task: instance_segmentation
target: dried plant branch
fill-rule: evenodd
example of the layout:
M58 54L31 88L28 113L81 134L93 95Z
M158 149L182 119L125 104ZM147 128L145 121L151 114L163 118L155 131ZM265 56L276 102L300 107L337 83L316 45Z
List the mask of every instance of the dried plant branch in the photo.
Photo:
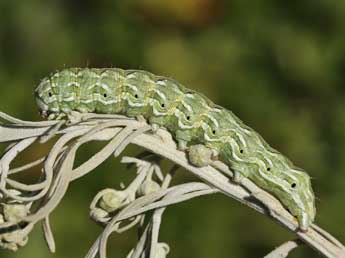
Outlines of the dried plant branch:
M58 205L65 194L71 182L89 173L112 155L118 157L128 144L135 144L142 147L158 156L171 160L175 165L172 170L164 175L161 171L156 159L144 155L138 158L124 157L121 162L137 165L137 175L125 189L104 189L96 195L90 206L90 217L105 228L85 257L90 258L95 257L99 254L101 258L107 257L107 240L113 232L120 234L136 226L140 233L139 241L126 258L164 258L169 252L169 246L165 243L159 242L159 232L163 214L167 207L196 197L220 192L266 215L297 235L299 240L317 251L325 257L345 257L345 247L327 232L313 224L306 232L299 231L296 219L287 212L277 199L245 178L238 184L234 184L231 179L233 174L226 165L218 161L213 162L211 166L197 168L189 163L184 152L178 151L175 142L166 130L160 129L154 133L145 121L139 121L122 116L72 113L67 121L56 121L34 122L20 120L0 112L0 119L5 120L0 125L0 142L9 143L0 159L0 201L2 205L0 211L0 246L10 250L15 250L26 244L30 232L36 223L41 221L46 241L51 252L55 252L55 243L49 220L49 216ZM58 137L50 151L46 156L16 168L11 168L12 163L20 153L35 144L42 144L54 137ZM102 149L78 167L74 167L76 153L81 146L92 141L104 141L108 142ZM175 170L179 167L185 168L202 181L169 186ZM42 164L43 168L37 182L29 185L13 179L14 175ZM287 242L265 257L285 257L300 242Z
M288 241L284 243L275 249L270 253L263 258L283 258L287 257L289 253L297 247L303 243L299 240L294 240L292 241Z

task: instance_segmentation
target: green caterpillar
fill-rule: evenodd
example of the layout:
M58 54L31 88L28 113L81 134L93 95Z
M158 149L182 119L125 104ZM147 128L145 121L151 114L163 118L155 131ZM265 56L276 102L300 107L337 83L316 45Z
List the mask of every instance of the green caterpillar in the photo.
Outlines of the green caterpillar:
M36 89L35 94L37 103L43 116L53 119L72 111L117 114L123 114L130 117L144 116L151 125L163 127L170 131L178 143L180 150L192 145L201 144L212 150L217 157L228 165L235 174L234 179L238 181L240 177L247 177L259 186L275 195L298 221L300 229L305 230L310 226L314 219L315 213L314 195L311 186L310 178L307 173L297 168L284 156L269 146L255 131L248 127L230 111L216 105L204 96L185 87L173 80L165 77L157 76L145 71L136 70L72 68L60 71L44 79Z

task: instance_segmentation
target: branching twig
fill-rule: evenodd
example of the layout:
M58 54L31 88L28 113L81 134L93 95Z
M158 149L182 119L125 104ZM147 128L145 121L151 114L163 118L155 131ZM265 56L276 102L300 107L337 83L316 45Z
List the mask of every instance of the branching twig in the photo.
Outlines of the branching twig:
M247 179L243 179L240 184L235 184L231 181L232 173L225 164L215 160L211 166L197 168L189 163L185 153L177 150L175 142L166 130L160 129L155 133L150 132L151 127L144 122L116 115L105 115L72 113L68 121L29 122L17 119L0 112L0 118L6 122L0 124L0 141L9 143L0 159L0 200L3 207L0 211L0 246L14 251L26 244L28 235L37 222L42 221L45 238L51 251L55 252L55 244L49 221L49 215L58 205L69 187L70 182L86 175L112 155L116 157L131 143L142 147L158 156L168 159L176 164L172 172L163 175L156 160L151 157L132 158L126 157L121 162L135 164L137 168L137 175L130 185L121 190L107 189L100 191L96 196L90 206L90 216L99 224L105 228L85 257L90 258L99 254L101 258L105 258L108 237L114 232L121 233L136 226L141 234L137 246L128 254L127 258L163 258L170 252L167 244L159 242L159 231L163 213L168 206L200 196L220 192L268 216L296 234L299 240L319 252L325 257L345 257L345 247L328 233L313 224L306 233L299 231L296 219L287 212L277 199ZM11 164L21 152L34 144L41 144L55 136L59 136L51 150L46 156L17 168L11 168ZM108 141L104 148L96 153L87 161L75 168L74 164L76 153L81 146L92 141ZM184 167L202 181L169 186L176 167ZM13 179L12 175L22 173L43 163L42 173L35 184L28 185ZM286 257L290 251L297 246L296 242L287 242L265 257ZM152 216L147 219L148 211L152 211Z
M302 243L300 240L295 240L291 241L288 241L284 243L275 249L270 253L263 258L284 258L288 256L288 254Z

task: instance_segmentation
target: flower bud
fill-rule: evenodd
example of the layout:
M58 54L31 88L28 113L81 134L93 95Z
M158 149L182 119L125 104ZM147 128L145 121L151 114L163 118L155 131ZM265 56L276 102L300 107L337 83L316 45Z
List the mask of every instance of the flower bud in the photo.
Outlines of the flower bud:
M20 222L28 213L28 208L23 204L3 204L3 212L5 221L10 222Z
M100 222L98 221L103 221L106 216L107 218L108 214L105 210L99 208L95 208L90 211L90 217L95 221Z
M109 190L111 191L106 192L101 198L99 202L99 207L103 209L108 212L112 212L118 209L122 206L123 206L125 199L126 201L127 195L124 191Z
M18 230L13 232L7 233L3 233L5 234L0 235L0 247L7 250L12 251L17 251L19 247L22 247L26 245L28 241L28 236L22 236L20 230Z
M142 183L137 192L138 195L141 196L147 195L151 193L156 192L160 189L160 185L156 182L152 180L147 180Z
M170 248L169 248L168 244L164 243L157 243L154 248L154 253L153 257L156 258L166 258L168 253L170 252Z
M198 144L196 145L194 145L190 146L188 156L189 154L189 159L190 163L198 167L202 167L206 166L210 164L212 160L212 150L204 145Z

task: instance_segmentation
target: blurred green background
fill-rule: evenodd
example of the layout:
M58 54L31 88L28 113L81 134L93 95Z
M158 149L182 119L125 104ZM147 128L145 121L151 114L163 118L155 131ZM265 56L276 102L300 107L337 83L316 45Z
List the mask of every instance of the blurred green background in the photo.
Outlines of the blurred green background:
M344 198L345 194L345 106L345 1L333 0L248 1L244 0L132 0L122 1L110 0L38 1L0 0L0 110L23 119L40 120L33 98L33 89L43 77L56 70L66 67L115 67L148 70L156 74L172 77L188 87L202 92L215 102L235 112L242 120L262 134L271 145L287 155L297 165L306 169L313 178L313 185L317 198L317 223L345 242ZM172 249L170 257L188 258L262 257L277 245L293 236L265 217L230 199L218 195L196 199L169 209L164 217L160 240L169 243ZM117 187L126 175L134 174L113 158L92 173L72 185L63 202L53 214L51 219L57 242L57 254L49 255L38 224L27 245L16 253L0 251L0 257L14 258L19 257L82 257L102 230L88 219L88 205L97 191L107 187ZM136 232L112 237L110 245L110 257L125 257L136 241ZM308 248L301 247L288 257L320 257ZM49 149L32 149L25 158L36 157ZM83 151L82 155L89 155L96 149L95 145ZM191 177L182 172L179 181ZM130 148L129 153L138 152L136 148Z

